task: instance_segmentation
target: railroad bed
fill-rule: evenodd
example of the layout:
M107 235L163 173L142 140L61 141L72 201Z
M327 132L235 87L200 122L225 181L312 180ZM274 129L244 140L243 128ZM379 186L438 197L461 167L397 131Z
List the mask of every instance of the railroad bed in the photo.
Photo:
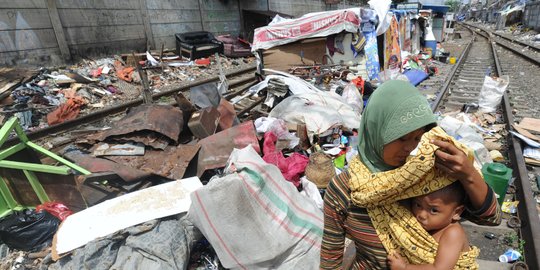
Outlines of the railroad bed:
M470 34L465 34L471 41L465 48L456 65L451 70L446 80L442 86L431 84L427 80L428 87L419 86L431 100L433 111L442 115L462 110L465 104L472 105L478 102L485 75L493 75L497 76L508 75L511 79L494 124L505 125L500 134L508 138L503 144L501 151L505 157L505 164L514 170L514 183L505 199L519 202L517 215L504 214L502 225L496 227L481 226L468 222L464 223L473 244L481 248L480 259L481 269L512 269L510 264L497 262L498 256L511 246L520 250L529 269L540 269L538 258L540 258L540 225L534 191L539 192L533 177L539 173L538 168L526 166L522 152L521 141L512 136L507 130L513 130L512 124L526 117L539 118L540 89L534 87L534 82L540 75L540 58L537 54L537 49L517 42L512 42L507 39L483 29L479 29L469 24L463 24L464 29L469 29ZM510 228L515 225L515 221L520 221L522 227ZM492 234L492 240L485 236ZM516 265L513 269L523 269Z

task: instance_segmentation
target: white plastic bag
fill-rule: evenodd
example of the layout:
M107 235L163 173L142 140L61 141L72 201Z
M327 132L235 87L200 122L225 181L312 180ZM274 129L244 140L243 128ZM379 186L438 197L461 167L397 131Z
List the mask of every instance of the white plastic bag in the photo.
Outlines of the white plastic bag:
M508 74L498 78L494 78L486 76L480 93L479 102L479 110L483 112L494 112L501 101L504 93L509 83L509 78Z
M363 101L362 96L358 89L354 83L348 83L344 88L342 95L347 104L351 105L352 108L353 106L353 110L359 114L361 114L363 109Z

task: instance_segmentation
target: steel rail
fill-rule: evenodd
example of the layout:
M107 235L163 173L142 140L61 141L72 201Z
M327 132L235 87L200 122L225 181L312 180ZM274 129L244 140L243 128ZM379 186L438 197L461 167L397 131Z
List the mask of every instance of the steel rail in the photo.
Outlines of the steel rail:
M536 207L536 203L529 180L528 173L523 155L523 151L520 140L514 136L509 134L507 137L509 147L508 152L514 169L516 192L517 199L520 203L518 209L518 213L520 217L522 226L520 229L521 238L525 239L524 258L530 269L540 269L540 221ZM514 123L511 106L506 91L503 96L502 104L507 130L513 130L512 123ZM497 54L494 43L490 42L493 55L495 62L497 75L502 77L503 73Z
M438 108L446 93L450 87L452 80L452 79L455 75L458 69L464 64L472 46L472 44L475 38L474 34L472 37L472 42L468 43L466 47L459 57L458 61L453 68L447 78L445 82L441 88L439 92L439 94L434 102L431 107L432 111L435 112L435 109Z
M536 46L537 45L527 43L513 38L484 28L473 25L467 22L463 22L463 24L480 29L491 34L501 38L509 41L513 43L516 43L525 47L527 47L540 52L540 47Z
M107 116L119 113L129 108L137 106L143 103L142 97L131 101L115 106L104 109L70 120L61 123L28 133L27 136L30 140L34 140L42 138L54 133L68 130L80 125L90 123L101 119ZM160 92L152 95L153 100L166 96L169 96L181 91L186 91L193 87L220 80L218 76L213 77L178 86L166 86L160 89ZM233 71L226 74L226 77L232 77L255 70L255 66ZM239 85L253 80L255 78L249 77L231 84L230 86ZM9 146L18 143L17 138L13 138L5 142L4 146Z
M513 52L521 57L526 59L534 64L539 65L540 65L540 61L539 58L535 58L529 55L524 53L520 50L506 44L490 37L490 34L496 35L502 37L511 41L511 42L520 43L519 45L522 45L527 47L532 48L535 50L540 51L540 48L521 42L515 41L517 40L512 40L507 37L504 37L499 34L495 33L479 27L471 25L467 23L463 23L461 24L469 28L473 27L480 30L472 30L472 31L477 33L487 38L491 41L496 43L500 46L504 47L504 48ZM481 34L480 31L484 31L488 35Z
M518 139L511 135L508 135L507 140L509 146L508 150L509 156L513 166L516 186L516 195L520 203L518 207L518 214L522 222L522 226L520 229L520 237L525 240L524 257L525 262L530 269L540 269L540 221L533 194L529 181L528 174L522 150L521 143ZM465 24L461 24L473 33L473 38L463 53L459 62L463 61L468 55L471 46L475 39L474 32L484 37L490 42L491 52L493 56L497 75L502 75L502 71L493 40L490 36L488 31L485 35L480 31L471 29L472 26ZM513 121L512 109L509 100L508 95L504 93L502 103L503 115L506 125L507 130L513 130L512 125ZM439 106L441 101L446 94L450 87L451 82L458 68L457 66L452 72L440 91L436 101L432 106L433 112ZM518 52L521 56L523 53Z

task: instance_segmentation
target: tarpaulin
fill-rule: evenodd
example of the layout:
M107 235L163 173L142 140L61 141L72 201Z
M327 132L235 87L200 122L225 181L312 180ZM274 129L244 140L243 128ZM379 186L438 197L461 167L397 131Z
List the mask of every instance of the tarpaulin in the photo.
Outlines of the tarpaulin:
M256 51L260 49L268 49L280 45L291 43L303 39L317 37L324 37L344 31L355 33L357 32L360 24L360 19L355 11L349 10L338 10L336 11L320 12L307 14L297 19L255 29L254 40L252 47L252 51Z
M300 194L294 185L284 179L279 169L273 165L264 162L253 148L249 146L243 149L236 149L231 153L225 175L211 180L207 185L190 194L192 203L190 207L188 217L205 236L215 250L224 268L231 269L319 269L320 247L322 238L324 217L322 212L312 200Z

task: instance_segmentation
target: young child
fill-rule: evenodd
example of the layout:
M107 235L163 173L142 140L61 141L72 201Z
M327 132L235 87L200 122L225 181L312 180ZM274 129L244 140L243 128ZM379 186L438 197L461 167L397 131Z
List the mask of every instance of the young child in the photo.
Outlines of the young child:
M409 265L406 260L396 253L388 255L388 262L391 269L396 270L453 269L458 261L461 252L469 251L470 247L466 233L459 223L461 213L464 211L464 206L466 194L460 182L456 180L454 183L434 192L421 196L412 199L411 211L425 230L438 242L438 248L434 263L427 265Z

